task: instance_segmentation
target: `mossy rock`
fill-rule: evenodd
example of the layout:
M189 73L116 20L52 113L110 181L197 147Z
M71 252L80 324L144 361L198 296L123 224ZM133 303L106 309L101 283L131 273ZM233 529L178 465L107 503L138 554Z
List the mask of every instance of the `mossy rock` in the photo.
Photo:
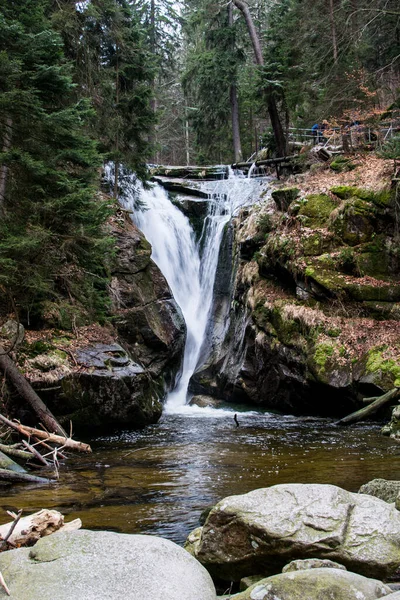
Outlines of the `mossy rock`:
M289 206L292 202L296 200L299 195L300 191L298 188L292 187L287 188L283 188L279 189L273 191L271 195L273 199L276 203L278 210L283 211L281 212L287 211Z
M334 241L331 236L324 235L324 231L315 231L308 235L303 235L301 241L302 241L303 253L304 256L317 256L324 255L329 256L327 253L331 251L335 245Z
M391 191L387 189L383 189L377 192L360 188L353 186L343 186L333 186L330 191L341 199L346 200L350 198L355 197L371 202L380 207L385 207L390 205L392 200L392 195Z
M306 202L301 207L298 214L307 217L306 224L307 226L314 227L324 226L327 222L333 210L337 207L337 203L329 196L325 194L313 194L306 197Z
M346 353L343 347L339 345L336 341L332 340L332 343L322 342L315 345L312 353L309 357L308 362L311 371L318 381L332 387L341 388L345 388L351 385L352 381L352 370L350 360L344 361Z
M373 207L367 202L358 198L350 198L345 204L337 213L334 218L330 227L331 230L340 237L342 241L351 246L355 246L370 241L374 233L375 225L375 213Z
M400 302L400 285L385 285L381 286L372 284L366 284L354 282L352 283L347 283L345 287L350 297L357 301L366 302L370 301L377 302Z
M359 380L364 383L371 383L379 387L384 391L388 391L394 387L400 387L400 362L391 356L387 345L381 345L374 347L368 351L362 361L363 374Z
M367 310L370 315L374 318L380 320L393 320L400 321L400 303L393 302L371 301L366 301L362 304Z
M310 279L329 293L329 295L337 296L341 294L345 286L345 281L342 275L336 270L319 264L315 261L307 266L304 272L304 276L309 279Z
M384 252L362 252L357 255L356 261L358 270L362 276L366 275L374 277L385 276L389 275L389 263L387 254Z

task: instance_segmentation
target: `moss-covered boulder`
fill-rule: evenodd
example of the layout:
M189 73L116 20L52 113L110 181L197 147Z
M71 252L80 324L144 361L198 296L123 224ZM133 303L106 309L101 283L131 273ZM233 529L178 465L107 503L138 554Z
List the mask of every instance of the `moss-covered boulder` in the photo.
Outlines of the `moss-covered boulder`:
M351 198L337 211L332 220L331 224L331 228L334 233L340 237L342 241L351 246L353 246L370 241L374 232L376 219L373 207L367 202L358 198Z
M380 479L379 478L370 481L360 487L359 492L361 494L367 494L379 498L384 501L390 503L395 502L399 494L400 490L400 481Z
M390 206L392 199L392 194L390 189L385 188L381 190L377 191L359 188L354 186L349 186L341 185L332 187L330 191L341 199L345 200L356 197L371 202L379 207L385 207Z
M279 574L259 581L242 593L232 596L232 600L290 600L320 600L324 599L337 600L374 600L389 595L392 590L380 581L337 569L312 569L290 573Z
M337 156L330 164L330 168L334 171L339 173L351 171L355 169L357 165L349 158L342 156Z
M306 201L301 206L297 214L302 217L302 222L309 227L320 227L326 224L333 210L339 205L332 197L326 194L311 194L306 197Z

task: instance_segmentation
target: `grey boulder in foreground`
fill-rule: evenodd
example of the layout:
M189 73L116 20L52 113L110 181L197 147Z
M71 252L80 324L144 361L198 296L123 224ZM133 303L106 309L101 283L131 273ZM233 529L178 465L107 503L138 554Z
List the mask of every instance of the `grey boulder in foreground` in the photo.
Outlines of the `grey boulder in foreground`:
M81 530L71 533L57 533L42 539L31 549L20 549L2 553L0 557L0 569L10 590L12 600L191 600L215 600L216 596L214 585L207 571L183 549L170 541L151 536L121 534L110 532L96 532Z
M271 575L281 570L289 561L301 558L322 558L332 560L344 565L351 571L379 579L386 579L397 575L400 564L400 513L395 507L377 498L363 494L351 493L332 485L310 484L284 484L252 491L247 494L225 498L212 509L203 528L192 542L191 552L213 575L224 579L237 581L246 576L261 573Z
M303 570L283 573L261 580L242 593L232 596L232 600L278 600L333 600L373 600L384 597L392 598L391 589L379 581L367 578L360 575L337 569L322 568Z

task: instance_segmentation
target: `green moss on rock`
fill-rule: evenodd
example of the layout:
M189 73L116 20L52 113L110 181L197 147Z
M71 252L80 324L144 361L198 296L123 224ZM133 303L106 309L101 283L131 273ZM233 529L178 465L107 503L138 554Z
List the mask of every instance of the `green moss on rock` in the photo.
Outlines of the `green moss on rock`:
M313 357L315 364L319 367L321 371L325 371L325 366L330 357L332 357L334 353L334 347L327 343L321 343L316 346Z
M333 210L337 207L337 203L329 196L325 194L312 194L306 197L307 202L302 205L298 213L300 215L307 217L307 226L314 227L322 226L326 224Z
M386 351L388 346L379 346L381 347L376 347L370 350L367 355L366 369L366 373L371 374L381 373L389 376L393 381L393 387L400 387L400 364L392 358L388 358L384 356L385 349Z
M342 239L342 241L351 246L355 246L370 241L374 232L375 226L375 213L373 207L367 202L355 197L347 201L343 207L338 211L333 220L331 226L331 230Z
M392 197L391 191L388 189L384 189L377 191L368 190L352 186L343 186L335 186L331 188L331 192L340 198L345 200L353 197L357 197L363 200L371 202L378 206L383 207L390 205Z

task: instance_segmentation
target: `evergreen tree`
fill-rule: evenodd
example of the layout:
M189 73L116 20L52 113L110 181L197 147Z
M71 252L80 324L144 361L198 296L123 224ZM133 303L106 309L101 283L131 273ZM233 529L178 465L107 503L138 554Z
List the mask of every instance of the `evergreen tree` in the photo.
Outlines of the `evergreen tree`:
M15 2L0 0L0 125L3 142L0 157L2 189L0 231L0 285L13 297L22 317L26 319L55 310L65 326L82 313L92 316L104 312L106 305L106 276L103 268L105 255L110 250L110 242L103 234L103 225L108 215L108 206L97 198L93 187L101 161L94 142L85 134L85 125L91 112L86 100L75 101L70 65L64 60L62 39L52 30L49 20L51 6L47 0L19 0Z
M112 160L116 166L116 174L120 163L133 170L142 178L146 178L146 163L152 152L149 141L150 133L154 124L154 114L151 106L152 90L152 83L154 76L154 61L149 50L146 46L146 31L142 22L142 9L127 0L91 0L77 8L74 3L60 0L59 6L53 17L53 22L63 37L67 53L73 62L78 95L88 98L96 112L92 125L92 135L99 140L99 146L106 159Z

